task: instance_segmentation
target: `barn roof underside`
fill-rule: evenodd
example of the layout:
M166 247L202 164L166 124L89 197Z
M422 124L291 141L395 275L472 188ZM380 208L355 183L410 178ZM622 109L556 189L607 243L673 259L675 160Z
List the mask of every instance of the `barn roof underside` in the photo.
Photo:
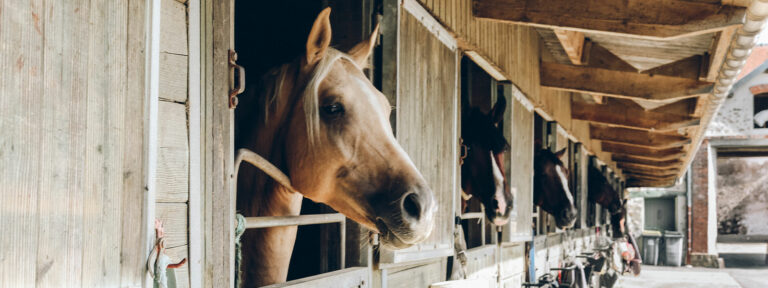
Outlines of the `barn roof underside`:
M542 39L541 87L548 89L573 92L571 107L572 118L588 121L591 139L599 141L603 152L608 152L630 186L671 186L685 172L708 122L704 120L717 104L709 100L734 36L743 23L748 1L718 1L708 0L686 1L647 0L612 1L608 0L586 1L556 0L544 1L530 0L475 0L474 15L484 20L499 21L534 27Z

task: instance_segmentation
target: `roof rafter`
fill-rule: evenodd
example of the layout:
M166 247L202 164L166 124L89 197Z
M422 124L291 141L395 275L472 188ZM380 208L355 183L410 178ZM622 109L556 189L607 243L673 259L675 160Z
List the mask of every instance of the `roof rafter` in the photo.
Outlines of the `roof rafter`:
M475 0L473 9L475 17L496 21L511 22L516 24L550 28L564 28L595 33L630 34L645 38L656 39L687 36L721 30L728 27L741 24L745 11L744 7L724 6L719 3L686 1L682 0L630 0L624 1L596 0L587 2L567 0Z

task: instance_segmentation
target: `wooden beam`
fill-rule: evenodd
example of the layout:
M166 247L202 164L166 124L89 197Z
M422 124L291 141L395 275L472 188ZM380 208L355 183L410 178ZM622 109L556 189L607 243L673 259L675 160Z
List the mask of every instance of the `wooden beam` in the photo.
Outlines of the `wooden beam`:
M616 153L612 153L613 156L626 158L629 159L636 159L640 161L651 161L660 162L676 160L678 161L684 157L685 153L665 155L667 156L648 155L627 154L618 152ZM630 162L629 160L625 162Z
M584 45L584 52L583 61L585 66L597 68L601 68L619 71L638 72L637 68L628 63L601 45L597 43L587 40Z
M616 127L611 127L591 124L590 127L590 134L592 139L614 142L638 146L644 146L660 148L677 147L691 143L691 139L681 136L665 134L656 132Z
M582 59L584 49L585 37L583 32L569 30L559 29L554 29L554 32L561 44L564 50L573 64L576 65L582 65L583 63Z
M593 33L630 34L645 38L654 39L689 36L717 31L735 25L740 25L745 14L745 7L724 6L719 3L713 3L678 0L629 0L623 1L603 0L583 1L561 0L474 0L474 17L495 21L510 22L515 24L549 28L562 28Z
M692 116L695 111L695 108L699 99L700 98L688 98L683 100L677 101L673 103L665 105L652 109L651 110L655 112L679 115Z
M639 164L623 162L617 162L617 167L625 171L643 172L650 175L662 175L673 174L677 173L679 169L679 165L655 166L651 165Z
M617 143L609 142L600 142L602 151L611 153L624 154L636 155L645 156L649 156L662 157L674 155L682 157L684 154L683 148L681 147L658 149L629 145Z
M689 57L644 71L643 74L654 75L663 75L691 79L699 80L702 69L707 66L707 63L702 55L694 55ZM701 81L704 82L715 82L713 81Z
M676 183L675 182L676 179L659 181L657 180L650 180L633 178L627 181L627 187L667 187L672 186Z
M651 111L647 111L641 108L634 103L626 103L631 101L617 99L610 99L604 104L590 104L574 97L572 101L571 112L572 119L590 121L598 123L609 124L632 128L650 130L673 130L684 127L697 126L700 122L700 118L680 115L662 113Z
M709 64L707 73L702 76L702 80L713 82L715 81L726 56L732 39L738 27L739 26L729 27L719 32L713 42L708 54L710 55L708 60Z
M540 74L542 86L558 90L591 94L595 93L620 98L652 100L660 101L664 100L689 98L704 94L712 93L713 83L701 81L697 79L684 78L665 75L656 75L589 67L584 67L554 63L541 62Z
M636 173L624 173L626 177L631 178L646 180L657 181L673 181L676 179L676 175L667 176L663 176L647 175Z
M629 155L621 154L613 154L611 157L613 161L618 162L622 162L636 164L649 165L653 167L661 167L673 165L679 166L683 163L678 159L659 160L651 159Z

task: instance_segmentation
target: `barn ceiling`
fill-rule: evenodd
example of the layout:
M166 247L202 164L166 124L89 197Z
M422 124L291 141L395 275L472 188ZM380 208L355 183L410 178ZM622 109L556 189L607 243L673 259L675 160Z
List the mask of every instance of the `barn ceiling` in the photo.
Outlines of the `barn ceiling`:
M589 121L591 139L599 141L603 152L608 152L631 186L670 186L684 172L687 161L695 150L694 140L704 130L702 116L710 104L706 96L710 96L734 34L743 22L747 1L636 0L620 1L603 0L587 1L555 0L475 0L474 16L488 20L508 22L535 27L542 39L541 86L545 88L572 92L571 115L573 119Z

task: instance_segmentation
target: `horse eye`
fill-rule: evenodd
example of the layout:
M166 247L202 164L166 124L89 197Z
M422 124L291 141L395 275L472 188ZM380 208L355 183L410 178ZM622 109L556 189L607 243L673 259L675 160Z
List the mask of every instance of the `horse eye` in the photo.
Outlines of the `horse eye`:
M339 116L343 114L344 112L344 107L342 104L338 103L334 103L323 106L321 109L322 113L327 116Z

